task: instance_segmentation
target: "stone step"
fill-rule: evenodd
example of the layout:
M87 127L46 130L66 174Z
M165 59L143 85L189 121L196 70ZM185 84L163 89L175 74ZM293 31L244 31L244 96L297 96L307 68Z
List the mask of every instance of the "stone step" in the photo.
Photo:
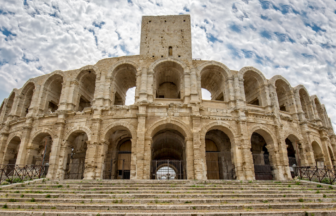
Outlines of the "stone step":
M104 211L109 210L136 210L140 211L157 210L173 210L177 211L184 210L219 210L221 211L234 210L271 209L287 209L285 210L294 209L329 209L336 210L336 203L312 203L308 202L286 203L265 203L259 204L255 203L245 204L182 204L125 204L115 204L94 204L96 203L70 204L56 203L48 204L27 202L23 203L14 203L0 203L0 206L4 207L5 204L7 209L37 209L54 210L52 209L71 211L77 210L81 211L86 210Z
M90 194L80 193L74 194L68 193L70 194L64 193L51 193L45 192L47 193L8 193L6 197L14 198L21 197L23 194L25 198L45 198L48 194L52 198L91 198L95 199L100 198L100 199L104 198L108 199L115 198L133 198L137 199L148 198L167 198L171 199L182 198L203 198L207 199L212 198L210 199L221 198L252 198L250 197L257 198L285 198L299 197L318 198L322 198L325 194L329 198L336 198L336 193L328 193L324 194L320 193L319 194L313 193L304 193L282 194L244 194L246 193L238 194L196 194L198 193L192 194L178 194L180 195L172 194ZM5 197L5 194L0 194L3 197Z
M92 199L86 197L72 198L42 198L34 198L28 197L20 198L14 197L0 198L1 203L11 202L20 203L28 202L32 202L32 200L37 203L80 203L84 204L88 203L103 204L109 203L138 204L202 204L227 204L231 203L234 204L267 203L293 203L297 202L320 203L327 203L336 202L336 198L324 198L323 196L316 198L302 197L299 196L292 198L233 198L235 197L225 199L211 198L212 199L200 198L144 198L140 199L130 198L116 198L112 197L103 199Z
M0 210L2 216L24 216L28 215L41 216L98 216L134 216L138 215L151 216L195 216L199 215L208 216L285 216L283 215L290 216L336 216L336 210L316 210L312 209L298 210L274 210L276 209L260 210L230 211L223 212L219 211L208 211L181 210L177 213L173 210L157 210L143 211L145 210L137 211L126 211L120 210L114 211L110 210L106 212L107 211L75 211L67 212L56 210L51 211L47 211L40 209L36 209L32 210L22 210L18 211L12 210Z

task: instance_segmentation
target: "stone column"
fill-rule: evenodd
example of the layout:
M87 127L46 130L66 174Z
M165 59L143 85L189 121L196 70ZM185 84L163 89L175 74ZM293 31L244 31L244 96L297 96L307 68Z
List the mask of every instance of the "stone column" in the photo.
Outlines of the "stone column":
M92 107L103 107L104 105L104 97L105 83L106 79L105 75L101 75L99 80L97 75L97 77L95 85L95 89L93 101Z
M19 118L18 112L19 106L20 101L22 100L22 96L17 93L16 92L15 96L11 110L10 114L9 112L9 117L7 118L11 121L12 120L17 120L15 119Z
M60 147L59 154L59 161L57 165L58 165L57 169L57 173L55 173L56 177L55 178L51 177L53 176L53 173L50 173L50 168L48 172L47 178L63 180L65 176L65 173L67 162L68 157L67 157L71 152L71 146L70 148L68 141L64 142L58 147Z
M136 171L136 179L147 179L148 177L149 176L145 176L144 172L145 166L144 168L144 163L150 163L150 161L146 161L144 157L145 153L144 154L145 148L145 139L146 117L146 113L147 107L145 106L139 106L138 120L137 135L137 139L136 158L137 162Z
M244 139L240 139L238 137L234 138L234 140L235 145L234 146L235 149L234 154L235 152L234 160L235 172L237 180L245 180L244 165L244 157L243 150L244 144Z
M105 141L100 141L98 144L97 154L98 154L97 158L96 159L96 170L95 179L103 179L104 177L104 173L106 165L105 162L106 156L108 152L108 148L109 142Z
M148 75L147 86L148 102L153 102L155 97L153 90L154 80L154 72L152 71L148 71Z
M299 116L297 107L295 97L293 92L291 91L289 95L290 101L294 104L290 105L292 106L292 116L295 121L299 120L300 117Z
M105 80L104 87L104 94L103 92L104 96L103 95L104 99L104 107L108 108L113 105L112 100L112 98L111 97L115 95L111 95L114 88L114 83L112 77L108 76L107 77Z
M136 161L137 163L136 156L136 139L131 139L132 152L131 155L131 166L130 175L130 179L136 179Z
M5 153L4 151L5 151L8 140L9 131L9 127L5 125L2 129L0 133L0 164L3 164L3 161Z
M187 138L185 139L186 147L186 159L187 177L189 179L195 179L194 174L194 152L192 138Z
M139 101L142 102L142 101L147 102L147 68L143 68L141 71L141 83L140 88Z
M297 109L297 113L298 115L299 121L305 121L306 119L303 111L301 102L299 94L299 91L295 90L297 91L294 91L294 97Z
M206 165L205 150L205 146L201 146L201 139L200 135L201 129L201 121L199 116L198 115L194 115L193 117L192 115L193 127L193 140L194 160L194 175L196 180L206 180ZM194 110L197 107L193 107Z
M69 100L68 96L70 95L68 95L71 90L70 91L71 87L71 82L65 82L65 80L62 84L61 96L60 97L58 110L67 110L68 106L68 98ZM72 107L71 105L70 107ZM71 108L70 110L72 110Z
M328 147L330 143L330 141L328 137L328 135L326 131L322 131L321 129L320 133L321 141L322 141L321 145L322 147L322 151L324 155L325 166L330 169L333 169L333 165L331 160L329 152Z
M76 80L72 80L71 82L70 80L70 85L68 93L67 103L67 107L66 110L73 110L75 109L78 95L79 87L79 82Z
M228 91L229 91L227 95L228 96L228 100L230 108L233 108L235 106L235 102L234 87L233 88L234 84L234 80L233 77L230 77L230 79L229 77L227 81L228 85Z
M193 69L191 69L190 76L190 103L195 103L201 100L201 98L199 98L198 91L198 83L197 78L196 71L193 67Z
M185 91L183 92L185 92L184 97L184 103L187 104L190 102L191 98L191 81L190 72L185 71L184 74L184 87Z
M47 178L52 179L63 179L64 177L64 171L67 158L67 154L64 153L64 151L62 155L61 147L63 147L63 151L65 147L66 146L62 146L62 141L64 138L65 121L65 117L64 114L60 114L62 115L59 115L57 120L56 125L57 128L55 132L56 136L54 136L52 141L53 141L51 150L49 158L49 168L47 176Z
M17 165L21 165L23 166L27 164L25 164L26 158L26 151L30 138L30 136L32 128L33 119L32 118L28 118L27 117L26 122L23 127L22 139L21 140L20 147L17 158L16 163Z
M269 95L270 95L269 93L269 89L267 84L266 84L262 86L261 90L263 91L262 94L264 98L266 110L267 112L271 112L272 110L271 108L272 106Z
M151 166L151 154L152 152L151 147L152 141L152 137L145 137L144 150L144 160L143 171L143 179L151 179L152 177L150 172Z

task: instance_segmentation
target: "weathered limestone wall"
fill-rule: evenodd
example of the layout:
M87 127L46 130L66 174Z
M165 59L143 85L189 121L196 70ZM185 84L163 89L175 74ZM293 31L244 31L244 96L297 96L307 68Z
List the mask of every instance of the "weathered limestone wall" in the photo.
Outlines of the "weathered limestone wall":
M191 49L190 16L144 17L142 27L140 55L103 59L93 65L70 71L55 71L49 74L31 79L20 89L14 89L8 98L1 104L0 123L0 164L9 163L7 158L16 158L15 164L24 165L31 162L32 156L36 155L36 140L48 136L52 141L48 158L49 166L48 177L56 179L68 178L67 166L82 155L85 164L83 178L88 179L100 179L109 175L108 170L114 170L117 165L112 163L112 158L117 159L119 154L126 153L119 149L121 143L127 141L131 142L130 175L132 179L151 179L151 163L153 156L163 154L155 151L154 143L165 143L170 147L172 142L179 142L180 146L176 147L180 153L171 151L173 156L182 155L181 159L185 162L187 179L207 179L206 140L210 131L222 131L228 138L231 146L225 152L230 154L232 166L237 179L255 179L253 160L251 138L255 132L264 139L275 179L282 180L291 178L287 153L286 139L290 140L295 150L298 163L302 166L315 166L317 161L323 161L326 166L330 168L335 165L336 137L325 109L316 96L310 96L304 86L291 87L288 81L281 76L275 76L268 81L260 71L252 67L245 67L238 71L231 70L221 63L212 61L191 60ZM128 106L124 105L127 89L135 87L135 104ZM212 95L212 100L202 100L201 88L207 88ZM85 135L85 145L77 147L75 140ZM51 100L58 105L57 111L50 111L48 105ZM80 104L81 96L90 102L83 110ZM167 139L155 138L159 133L167 133ZM158 98L157 93L161 94L161 90L171 98ZM247 103L258 98L259 105ZM224 150L221 150L220 159L225 161ZM173 47L172 56L169 55L169 46ZM265 151L260 145L258 154ZM217 141L220 150L223 142ZM116 102L117 93L122 98ZM179 136L168 135L173 133ZM160 85L165 87L160 90Z

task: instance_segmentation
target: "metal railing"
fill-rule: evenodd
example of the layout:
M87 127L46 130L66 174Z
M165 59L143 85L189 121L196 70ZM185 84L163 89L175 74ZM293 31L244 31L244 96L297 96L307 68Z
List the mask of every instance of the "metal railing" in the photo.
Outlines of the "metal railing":
M3 184L3 182L14 183L16 183L34 179L46 177L48 170L49 167L45 165L46 166L38 165L18 165L10 164L8 165L0 165L0 184Z
M293 167L294 169L295 176L299 177L300 179L312 181L329 184L332 184L336 183L336 171L335 166L333 169L329 169L325 167L324 168L320 168L316 167L304 166L306 167Z

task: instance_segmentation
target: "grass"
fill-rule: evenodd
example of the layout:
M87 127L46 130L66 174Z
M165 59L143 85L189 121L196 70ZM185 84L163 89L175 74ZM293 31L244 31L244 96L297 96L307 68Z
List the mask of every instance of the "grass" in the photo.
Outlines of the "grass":
M189 204L193 202L190 201L186 201L185 204Z
M301 198L300 197L299 202L303 202L305 201Z
M17 202L16 199L9 199L9 202Z
M45 198L51 198L50 194L47 194Z
M4 209L8 209L8 208L7 204L4 204L2 208Z
M331 186L327 187L330 189L333 189L333 187Z
M31 202L35 202L36 201L33 197L30 201Z
M323 194L323 198L326 198L326 194Z
M24 194L23 194L19 197L23 198L24 196Z
M317 184L317 188L322 188L322 185L319 184L318 186Z
M302 184L299 182L294 183L297 185L298 185Z

